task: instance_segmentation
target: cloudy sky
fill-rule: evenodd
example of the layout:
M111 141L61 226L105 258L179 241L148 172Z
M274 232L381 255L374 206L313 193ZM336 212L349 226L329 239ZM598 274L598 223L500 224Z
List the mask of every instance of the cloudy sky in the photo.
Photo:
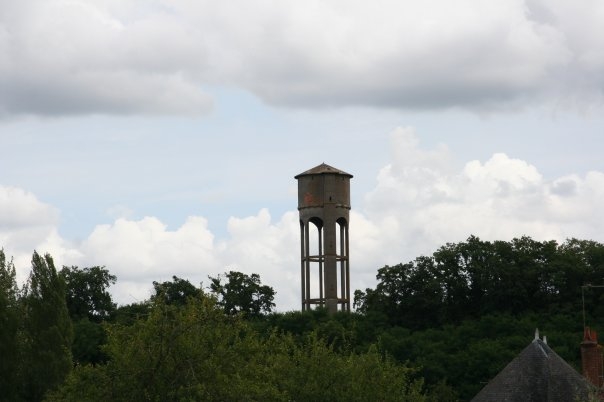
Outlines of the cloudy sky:
M28 275L32 250L51 253L57 265L105 266L119 278L112 291L120 304L147 299L153 280L170 280L173 275L208 285L207 276L231 270L260 274L263 282L276 288L279 311L299 307L299 234L295 175L324 162L352 174L351 277L353 290L373 286L377 268L431 253L443 243L463 241L471 234L490 240L530 235L539 240L576 237L604 241L604 7L600 0L420 1L307 0L303 2L260 0L221 1L151 0L0 0L0 247L15 260L21 282Z

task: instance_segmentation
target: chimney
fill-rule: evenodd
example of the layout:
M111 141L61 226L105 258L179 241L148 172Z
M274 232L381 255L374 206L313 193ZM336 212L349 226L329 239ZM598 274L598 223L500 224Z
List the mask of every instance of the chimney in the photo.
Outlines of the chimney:
M603 386L603 368L602 347L598 344L596 331L592 330L588 327L584 327L584 338L581 344L582 372L584 376L594 385L599 388Z

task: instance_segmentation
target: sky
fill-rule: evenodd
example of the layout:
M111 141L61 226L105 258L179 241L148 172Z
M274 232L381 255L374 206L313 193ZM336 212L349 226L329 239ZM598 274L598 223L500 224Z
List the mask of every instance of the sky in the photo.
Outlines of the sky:
M275 288L278 312L299 309L300 266L296 176L322 162L351 173L350 265L352 290L375 286L376 269L428 255L448 242L462 242L472 234L486 240L508 240L525 235L541 240L589 239L604 242L604 51L604 3L598 0L406 1L310 0L306 1L236 0L227 2L172 0L0 0L0 247L14 259L20 284L27 280L32 252L51 253L57 266L104 266L119 279L110 290L119 305L147 300L154 281L168 281L175 275L207 288L208 278L231 270L260 274L262 282Z

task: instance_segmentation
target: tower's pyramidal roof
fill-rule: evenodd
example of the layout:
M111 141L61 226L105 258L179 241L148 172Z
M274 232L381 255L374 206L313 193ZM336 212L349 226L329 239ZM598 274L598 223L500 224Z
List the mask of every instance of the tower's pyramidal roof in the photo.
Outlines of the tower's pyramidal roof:
M296 180L300 177L308 175L329 174L335 174L348 176L352 179L353 175L333 167L324 163L319 165L295 176Z

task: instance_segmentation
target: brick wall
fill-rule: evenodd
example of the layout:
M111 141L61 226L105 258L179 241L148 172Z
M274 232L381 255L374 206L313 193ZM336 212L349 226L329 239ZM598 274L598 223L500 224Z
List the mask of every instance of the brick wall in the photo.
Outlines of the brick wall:
M592 330L588 327L585 327L584 332L584 339L581 344L582 371L584 376L594 385L599 388L603 386L603 368L602 347L598 344L596 331Z

